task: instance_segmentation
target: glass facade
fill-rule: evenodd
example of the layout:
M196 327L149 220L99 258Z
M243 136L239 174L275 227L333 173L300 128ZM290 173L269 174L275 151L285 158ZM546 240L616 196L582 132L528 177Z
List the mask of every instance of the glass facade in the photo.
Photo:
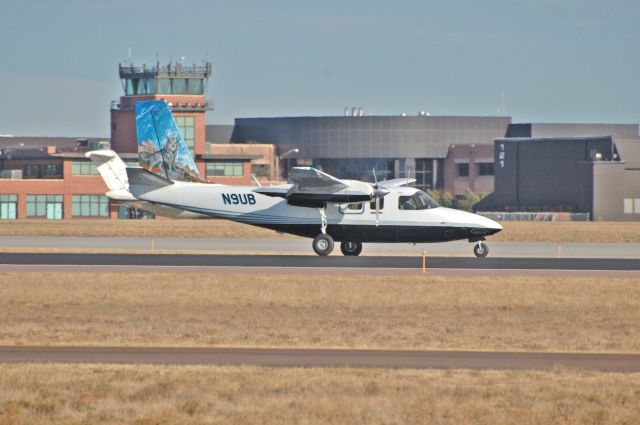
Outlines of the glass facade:
M493 176L494 174L494 164L492 163L479 163L479 175L482 176Z
M63 219L63 195L59 194L54 195L26 195L26 217L38 217L50 219Z
M124 79L125 94L128 96L135 95L173 94L179 94L204 95L204 82L203 78L186 78L180 77L178 78L128 78Z
M216 160L214 161L208 161L206 164L206 176L211 176L239 177L244 175L243 170L243 163L240 161L234 161Z
M107 196L95 195L72 195L72 217L109 217L109 202Z
M175 117L176 123L190 152L192 159L195 159L195 117Z
M361 158L341 158L339 159L319 158L313 160L313 166L328 174L341 179L351 179L374 182L373 171L375 168L376 177L378 181L402 177L395 175L395 159Z
M39 178L40 170L40 165L36 164L29 164L25 166L24 173L24 178L28 179L33 178Z
M61 164L45 164L42 169L44 178L61 178L62 176L62 168Z
M17 195L12 194L10 195L0 195L0 219L5 220L12 220L17 218Z
M100 175L95 165L89 160L72 160L72 175Z
M468 177L469 175L469 164L467 163L462 163L457 165L458 171L458 176L461 177Z

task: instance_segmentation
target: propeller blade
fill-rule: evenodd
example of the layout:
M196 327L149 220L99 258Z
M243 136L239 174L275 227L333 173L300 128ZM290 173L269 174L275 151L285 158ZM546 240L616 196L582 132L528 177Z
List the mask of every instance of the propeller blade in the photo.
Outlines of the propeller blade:
M376 227L380 226L379 225L379 207L380 197L376 197L375 199L376 217Z
M379 187L375 186L373 190L373 195L376 199L377 198L385 196L390 193L390 190L384 187Z

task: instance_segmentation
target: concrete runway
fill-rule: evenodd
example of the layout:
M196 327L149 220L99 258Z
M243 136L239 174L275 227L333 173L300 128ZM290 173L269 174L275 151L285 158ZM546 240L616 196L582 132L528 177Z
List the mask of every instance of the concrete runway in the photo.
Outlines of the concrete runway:
M75 237L1 236L0 241L0 248L14 249L19 248L91 249L114 250L149 250L187 251L195 253L208 252L237 254L242 253L271 254L280 253L308 255L314 255L311 246L311 240L302 238L280 237L254 239L160 238L126 237ZM487 240L490 250L489 257L521 257L606 258L631 258L640 259L640 243L552 243L506 242ZM414 245L405 243L392 244L370 243L364 244L363 255L398 255L407 256L420 255L424 249L431 256L450 256L473 257L472 249L473 245L465 241ZM337 246L335 251L339 256L339 250Z
M0 265L75 266L146 266L155 268L170 267L231 267L243 269L260 268L293 268L394 269L421 269L423 259L419 256L406 257L398 256L362 256L358 257L330 256L326 257L295 255L201 255L155 254L79 254L57 253L0 253ZM640 260L630 259L538 258L495 258L427 257L427 269L505 270L561 270L584 271L640 271Z
M586 370L610 372L640 372L640 355L620 354L499 352L447 351L357 350L317 349L268 349L246 348L176 348L86 347L5 347L0 347L0 363L78 363L192 365L249 365L265 367L328 367L450 369L507 370L548 370L556 366Z

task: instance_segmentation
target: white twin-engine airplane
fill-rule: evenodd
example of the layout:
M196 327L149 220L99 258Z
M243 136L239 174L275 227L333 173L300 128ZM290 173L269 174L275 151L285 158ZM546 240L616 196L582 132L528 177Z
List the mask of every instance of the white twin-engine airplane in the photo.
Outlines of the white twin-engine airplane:
M313 238L312 248L320 257L332 253L335 241L339 242L342 253L348 257L361 254L363 242L399 242L412 243L441 242L465 239L475 243L473 251L477 257L485 257L489 252L484 237L502 231L501 225L485 217L463 211L441 207L423 191L405 185L416 181L412 179L387 180L374 183L338 179L312 167L293 167L287 184L275 186L233 186L203 183L192 159L165 101L143 101L136 104L136 124L141 168L127 168L114 151L93 151L85 154L95 162L110 191L108 196L125 204L163 215L188 218L200 217L221 218L306 237Z

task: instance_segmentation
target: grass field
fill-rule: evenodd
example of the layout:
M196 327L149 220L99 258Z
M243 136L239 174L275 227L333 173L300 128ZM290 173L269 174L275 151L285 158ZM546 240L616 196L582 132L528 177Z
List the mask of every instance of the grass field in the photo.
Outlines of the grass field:
M450 277L424 275L404 276L281 275L190 273L27 272L1 272L0 280L0 345L112 345L290 347L574 351L593 352L640 352L640 278L614 279L592 277L550 276Z
M60 221L48 220L27 220L15 221L1 220L0 225L0 236L128 236L156 238L161 237L241 238L251 238L294 237L277 234L273 231L223 220L64 220ZM503 222L504 230L496 235L490 237L490 240L533 242L583 242L620 243L631 242L640 243L640 222Z
M560 369L548 372L442 371L358 369L270 369L250 367L132 366L71 365L0 365L0 424L24 425L39 424L129 424L144 425L206 424L410 424L566 424L636 424L640 422L640 374L610 374L571 371Z

